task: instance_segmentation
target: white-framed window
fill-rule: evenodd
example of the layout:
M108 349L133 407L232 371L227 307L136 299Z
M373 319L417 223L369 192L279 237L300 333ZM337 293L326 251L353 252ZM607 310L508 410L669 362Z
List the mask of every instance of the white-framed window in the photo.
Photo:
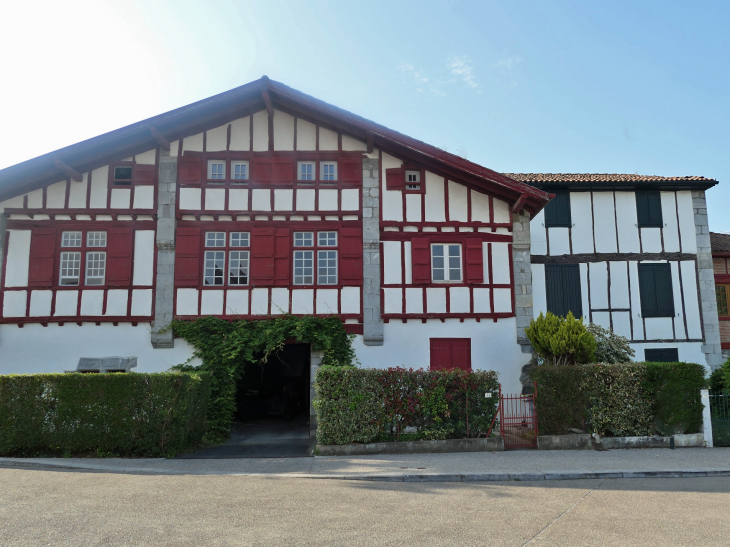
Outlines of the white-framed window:
M73 252L61 252L60 261L60 275L59 284L63 286L79 286L80 280L81 252L75 251Z
M410 170L405 170L405 186L406 190L421 190L421 175L420 171Z
M208 160L208 180L225 180L225 161L221 160Z
M248 232L230 232L230 247L248 247L250 244L250 236Z
M306 285L313 284L314 254L314 250L298 250L294 252L294 284L301 285Z
M299 161L297 169L297 179L300 181L315 181L315 162L305 161Z
M86 252L86 272L85 285L104 285L105 276L106 252L100 251Z
M95 231L91 232L87 232L87 247L106 247L107 232L103 231Z
M82 231L63 231L62 234L62 238L61 247L82 247Z
M318 250L318 261L317 265L318 269L318 284L329 285L337 285L337 250Z
M320 164L320 181L337 181L337 162L333 161L321 161Z
M226 232L206 232L205 247L225 247L226 237Z
M314 232L294 232L294 247L314 247Z
M308 285L312 284L325 285L336 285L338 272L338 251L333 248L337 248L337 231L322 231L316 233L316 240L314 232L294 232L294 285Z
M462 250L460 244L431 244L432 272L432 280L435 282L461 282L463 278L462 273Z
M247 181L249 178L249 161L231 161L231 179L234 181Z
M327 232L318 232L318 246L323 247L337 247L337 231L329 231Z
M248 285L249 271L249 251L229 251L229 285Z
M205 251L204 260L204 285L224 285L224 269L225 251Z

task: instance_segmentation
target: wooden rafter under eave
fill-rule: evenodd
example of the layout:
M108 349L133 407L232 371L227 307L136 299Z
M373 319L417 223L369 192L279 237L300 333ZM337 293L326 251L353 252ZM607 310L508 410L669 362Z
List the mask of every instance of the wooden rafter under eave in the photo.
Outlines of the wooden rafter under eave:
M81 182L83 179L82 174L77 171L59 159L55 159L54 162L58 170L72 179L77 182Z
M170 149L170 142L156 127L152 126L150 129L150 133L160 146L162 149L169 151Z
M527 201L528 198L527 194L522 194L518 200L515 203L512 208L512 213L518 214L519 212L523 207Z

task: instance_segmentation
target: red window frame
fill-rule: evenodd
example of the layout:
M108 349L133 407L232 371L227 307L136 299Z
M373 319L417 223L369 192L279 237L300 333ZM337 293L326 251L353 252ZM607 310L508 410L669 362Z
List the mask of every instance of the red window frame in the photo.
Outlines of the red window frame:
M201 186L214 188L247 186L254 188L277 187L320 188L357 187L362 184L362 153L329 151L323 152L243 152L235 151L201 152L186 151L178 160L178 183L187 186ZM248 179L243 180L232 179L231 161L249 161ZM218 160L225 163L225 179L208 179L208 160ZM315 163L314 181L298 181L298 165L300 161ZM337 171L335 180L321 181L321 162L337 162Z
M202 283L205 288L244 287L250 286L251 282L251 234L249 230L220 230L210 229L202 232L203 248L201 259L202 265L201 279ZM224 252L224 259L223 274L224 282L220 285L206 285L205 280L206 260L205 256L207 251L220 251ZM247 279L247 284L230 284L230 253L233 251L244 251L248 253ZM223 246L207 246L207 233L223 233L225 238ZM231 233L248 233L248 246L231 246Z
M456 370L471 371L471 338L430 338L430 370Z
M341 255L340 250L340 229L308 229L303 227L303 229L291 229L291 284L296 287L319 287L328 288L340 286ZM295 283L295 252L300 251L311 251L313 252L313 282L310 284L299 284ZM334 251L337 253L336 264L336 282L325 284L319 282L319 251ZM295 233L313 233L313 246L295 246ZM319 246L319 233L330 233L333 232L336 234L336 246Z
M38 227L32 229L29 263L28 287L44 287L50 289L71 290L93 290L132 286L135 227L108 223L77 223L66 225L56 225L52 227ZM82 255L79 285L60 285L61 252L80 252ZM86 252L106 251L104 285L89 285L85 284L86 272ZM82 232L82 247L61 247L63 232ZM106 232L106 247L87 247L87 232Z
M148 164L139 164L133 161L118 161L109 164L108 175L108 188L130 188L137 186L151 185L155 184L157 177L157 166ZM115 178L115 167L132 167L132 177L130 183L125 183L118 182Z
M178 222L176 237L175 288L222 289L237 287L287 287L294 290L310 287L335 289L350 286L363 286L363 276L362 227L341 223L315 222L304 224L297 228L279 223L266 223L246 222L242 223L200 222ZM249 248L225 248L229 250L241 249L249 251L249 285L204 285L204 250L224 249L224 247L205 247L205 232L225 232L228 246L231 232L249 232ZM318 232L337 232L337 247L297 247L296 250L337 250L337 284L318 284L316 278L314 285L294 285L294 254L294 232L314 232L316 238Z

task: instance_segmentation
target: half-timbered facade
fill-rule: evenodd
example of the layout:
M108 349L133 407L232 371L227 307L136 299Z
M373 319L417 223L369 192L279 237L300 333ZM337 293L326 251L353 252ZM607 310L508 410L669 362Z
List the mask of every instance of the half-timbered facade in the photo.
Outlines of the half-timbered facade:
M665 179L657 177L500 174L332 106L264 77L245 86L0 171L0 373L81 370L161 371L190 359L193 350L168 329L173 318L262 319L283 314L338 316L354 338L357 359L365 367L496 369L506 390L518 390L521 369L532 357L524 330L533 316L545 310L582 316L631 339L639 359L665 359L672 349L680 360L718 364L720 351L704 194L716 181L699 178Z
M570 311L629 339L638 360L695 362L716 366L721 360L720 344L705 197L705 191L715 185L716 181L698 177L655 177L632 175L538 174L510 174L514 178L555 194L554 199L531 221L531 261L535 315L548 310L563 316Z
M550 200L547 193L317 100L266 78L225 93L0 171L0 226L3 248L0 332L0 373L76 370L97 362L100 372L136 362L138 371L164 370L191 357L191 348L167 328L173 318L191 319L212 315L227 319L259 319L279 315L337 315L354 338L357 358L364 367L394 366L499 370L504 384L516 387L521 368L530 358L523 330L532 315L529 276L529 220Z

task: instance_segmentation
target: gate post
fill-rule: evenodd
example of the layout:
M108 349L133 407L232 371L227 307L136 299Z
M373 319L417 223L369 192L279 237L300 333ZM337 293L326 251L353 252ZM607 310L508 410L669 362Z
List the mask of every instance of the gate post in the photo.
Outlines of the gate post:
M703 407L703 430L705 446L711 448L713 447L713 437L711 417L709 395L709 391L705 389L700 390L701 396L701 400Z

